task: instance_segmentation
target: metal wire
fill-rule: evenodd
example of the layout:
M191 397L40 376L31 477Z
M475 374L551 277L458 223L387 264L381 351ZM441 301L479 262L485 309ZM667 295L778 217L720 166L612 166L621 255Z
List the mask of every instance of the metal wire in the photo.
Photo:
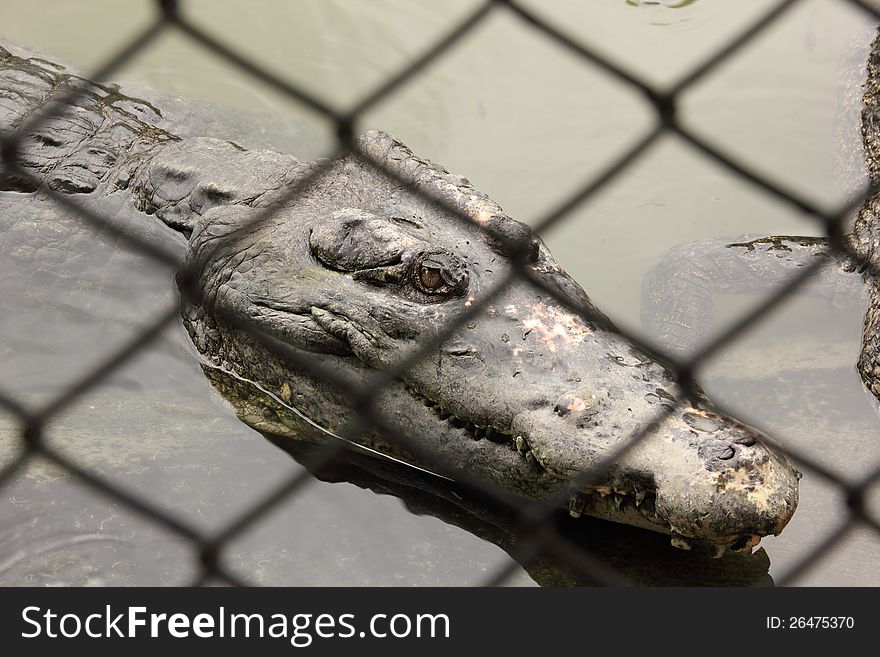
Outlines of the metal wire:
M347 110L336 109L294 84L266 70L190 21L174 0L157 1L158 17L90 77L99 83L150 46L163 31L176 30L202 48L334 124L339 148L331 157L350 155L400 184L459 221L489 231L445 201L412 186L381 162L358 150L353 139L362 115L412 81L495 13L506 12L588 66L596 67L641 92L654 111L656 124L598 174L584 181L576 192L531 224L540 235L563 221L642 157L664 135L675 135L708 160L794 208L823 227L835 254L864 262L842 238L843 223L868 194L862 192L834 211L826 211L763 175L677 121L676 108L679 97L774 24L803 0L785 0L776 4L665 90L656 87L586 44L560 30L514 0L486 0L430 46ZM209 534L201 533L143 497L127 492L50 447L43 439L45 427L59 411L75 402L145 348L178 314L177 307L166 311L124 347L110 354L55 399L31 409L9 392L0 390L0 406L21 424L21 453L0 471L0 487L4 486L36 456L44 457L88 486L191 543L199 556L200 569L192 583L200 585L218 578L228 584L248 584L222 565L223 549L272 510L303 490L313 479L306 471L293 475L220 530ZM510 275L402 362L376 375L366 389L266 334L245 318L225 315L221 318L322 382L345 393L359 413L356 420L339 432L343 438L356 442L365 432L376 428L418 456L431 460L420 446L376 414L375 403L381 392L440 346L457 329L478 316L514 282L527 281L588 322L597 319L545 285L526 267L516 261ZM615 462L649 436L674 408L674 404L623 441L593 468L572 479L571 487L540 502L512 501L509 494L462 471L454 474L463 489L490 496L517 518L524 537L516 555L524 560L544 552L553 553L595 583L613 585L624 582L612 567L559 533L550 518L576 487L597 482ZM775 309L828 262L819 258L782 285L686 362L659 352L632 333L620 331L622 336L645 353L670 364L683 393L695 394L695 371ZM787 443L780 448L802 469L821 477L845 493L845 521L781 578L780 583L790 583L813 567L859 524L880 533L880 523L865 511L863 497L880 476L880 466L862 481L852 483ZM21 140L77 104L88 86L83 81L62 91L0 143L3 167L36 186L41 184L18 161ZM116 228L113 222L65 196L42 186L53 201L79 214L92 228L108 231L154 261L176 269L182 265L171 251ZM279 207L295 199L327 170L319 165L292 185L273 204L256 213L243 228L219 241L204 257L204 261L274 215ZM178 276L183 302L197 305L203 300L194 279L198 264ZM341 441L327 444L308 459L316 470L335 461L346 447ZM485 585L501 584L518 570L511 562L488 577ZM863 0L846 1L879 18L878 10ZM876 274L869 263L865 263L870 277Z

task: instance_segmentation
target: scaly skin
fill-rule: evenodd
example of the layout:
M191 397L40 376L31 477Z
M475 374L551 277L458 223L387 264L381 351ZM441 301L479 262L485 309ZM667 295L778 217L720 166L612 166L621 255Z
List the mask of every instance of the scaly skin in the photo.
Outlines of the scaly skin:
M875 273L880 272L880 222L877 218L880 211L880 136L880 123L877 118L880 107L880 34L873 40L867 66L867 77L863 99L862 120L862 135L866 166L870 184L869 193L854 225L851 239L854 250L866 261L870 263ZM880 398L880 290L875 276L867 275L866 280L869 297L869 303L864 322L862 347L858 362L858 369L865 385L876 397Z
M122 96L116 88L97 87L84 103L22 141L21 162L56 192L77 195L99 211L104 204L127 204L133 220L150 213L189 238L184 270L194 275L202 302L184 306L184 322L211 381L234 405L241 419L260 431L312 443L327 442L358 415L343 395L229 320L232 316L349 380L368 387L379 372L395 366L487 294L513 268L506 243L520 244L533 274L592 319L587 321L530 284L516 282L492 300L486 312L456 331L377 396L377 415L407 438L403 444L374 429L360 439L364 447L454 478L461 473L525 497L542 500L568 487L572 478L596 465L673 401L679 402L654 432L614 463L602 480L569 494L572 515L588 514L671 534L674 545L686 548L692 540L706 541L720 549L750 550L764 535L780 533L797 505L798 474L763 434L713 409L708 399L682 400L669 370L624 340L578 285L560 268L539 238L464 180L422 159L386 133L370 132L357 139L356 148L392 170L409 185L401 185L350 156L328 163L304 162L272 151L248 150L218 139L176 137L153 105ZM12 130L63 84L66 73L53 65L0 51L0 131ZM421 199L415 191L432 194L493 232L494 238ZM282 201L283 189L315 173L294 201ZM6 174L0 189L34 192L27 182ZM273 208L271 218L254 228L247 223L264 208Z

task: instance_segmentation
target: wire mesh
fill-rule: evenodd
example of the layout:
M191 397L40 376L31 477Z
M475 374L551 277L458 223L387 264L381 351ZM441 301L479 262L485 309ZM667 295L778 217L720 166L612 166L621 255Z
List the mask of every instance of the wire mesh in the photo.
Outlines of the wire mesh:
M770 179L679 122L676 109L680 95L706 77L778 21L803 0L780 1L668 88L658 88L589 46L561 32L515 0L486 0L418 56L343 113L310 93L264 69L190 21L175 0L159 0L157 18L91 76L97 83L108 79L125 64L155 44L159 35L175 30L223 61L333 122L338 141L335 157L349 155L402 185L457 220L485 232L490 230L442 199L418 189L357 146L358 122L368 110L401 89L497 12L507 12L564 51L641 92L654 110L655 123L635 144L536 222L534 234L543 234L623 174L664 135L675 135L706 158L798 211L808 221L821 224L835 253L859 261L873 278L873 266L844 239L844 223L871 191L867 189L830 212ZM135 357L178 317L178 307L168 308L151 325L44 406L32 408L18 400L13 392L0 390L0 407L19 420L22 453L0 472L0 488L38 455L67 470L75 478L194 545L201 559L201 571L192 583L202 584L217 578L231 584L247 584L221 563L225 547L280 504L298 494L312 477L307 471L292 476L219 531L207 534L178 520L161 507L94 474L46 443L43 430L49 420ZM380 374L366 390L267 334L245 318L230 314L221 318L232 327L248 331L253 338L313 376L346 393L359 415L339 435L355 443L364 432L375 427L419 455L420 447L377 414L375 403L384 388L440 346L453 332L481 314L512 282L527 281L588 322L596 317L548 287L519 258L508 277L470 306L436 337L423 343L411 356ZM558 532L548 518L571 495L571 488L597 482L617 460L649 436L680 402L676 402L609 453L598 466L578 475L570 487L542 501L515 501L492 485L459 472L461 486L493 497L515 515L526 540L520 545L518 557L525 559L545 550L555 554L596 583L614 585L622 582L612 568ZM3 168L34 185L96 229L115 231L118 238L161 264L176 268L182 265L174 254L155 244L115 228L111 222L76 201L43 185L19 161L22 139L75 106L89 86L83 81L57 95L2 142ZM621 335L643 352L670 365L684 396L696 394L695 373L702 365L778 307L830 261L830 255L807 266L686 361L656 350L637 336L622 330ZM831 483L844 493L846 522L776 581L783 584L793 581L822 559L855 525L867 526L880 533L880 524L865 511L866 491L880 476L880 466L862 481L848 481L790 444L781 448L798 467ZM325 171L320 165L285 191L283 196L248 220L250 228L271 218L280 206L293 200ZM203 300L193 271L182 270L177 278L183 301L196 306ZM309 460L314 468L333 462L348 447L341 441L328 444ZM485 584L502 584L517 568L510 563L487 577ZM841 0L879 18L880 12L862 0ZM227 248L239 237L232 235L214 249Z

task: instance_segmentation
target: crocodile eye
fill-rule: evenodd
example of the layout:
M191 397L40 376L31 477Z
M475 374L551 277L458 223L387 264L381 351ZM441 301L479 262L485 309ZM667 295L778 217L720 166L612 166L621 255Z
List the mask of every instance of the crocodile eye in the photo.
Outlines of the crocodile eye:
M423 264L420 269L420 273L419 274L422 285L429 290L435 290L439 288L443 285L444 281L439 267L432 266L427 264Z
M461 260L451 253L433 251L435 252L421 252L414 259L410 270L412 284L416 291L431 297L425 300L431 302L441 301L447 297L462 296L468 288L468 278L467 268Z

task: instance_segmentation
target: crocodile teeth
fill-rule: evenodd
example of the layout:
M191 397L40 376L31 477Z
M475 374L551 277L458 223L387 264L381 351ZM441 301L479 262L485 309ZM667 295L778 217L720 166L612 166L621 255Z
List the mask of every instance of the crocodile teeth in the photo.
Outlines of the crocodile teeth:
M569 513L571 517L575 518L579 518L582 514L585 507L585 502L580 495L573 495L569 501Z
M680 549L687 550L691 550L692 546L690 542L683 536L677 532L673 530L671 533L671 539L670 541L672 546Z
M543 467L531 451L528 451L524 454L527 461L536 471L541 472L543 471Z
M643 498L642 503L638 506L638 510L641 515L647 518L652 518L656 515L655 496L654 494L646 495Z
M528 444L523 437L518 435L515 439L514 443L517 450L524 457L529 448Z
M635 501L636 507L640 507L645 498L647 493L643 491L637 491L635 494Z

